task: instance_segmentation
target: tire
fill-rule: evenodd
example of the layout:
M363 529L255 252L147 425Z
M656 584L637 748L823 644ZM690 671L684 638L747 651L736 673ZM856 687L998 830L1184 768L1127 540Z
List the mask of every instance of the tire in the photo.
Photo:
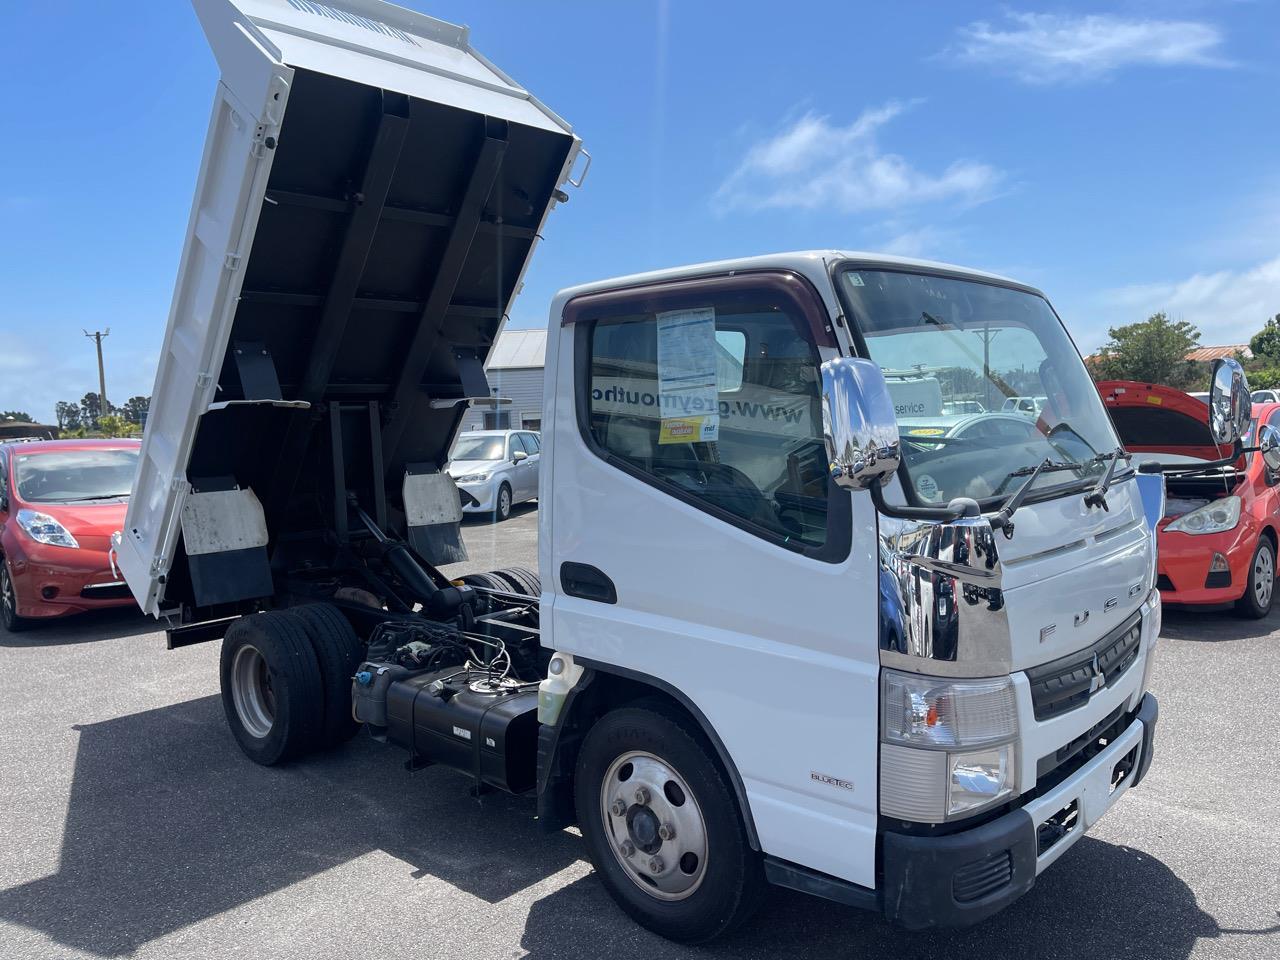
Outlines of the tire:
M27 630L34 626L35 622L31 619L19 616L16 611L16 590L6 563L0 556L0 624L5 630L15 633Z
M512 509L512 494L511 487L504 481L500 486L495 502L494 517L495 522L501 522L506 520L510 517Z
M467 585L502 592L510 592L510 584L491 573L473 573L462 576L461 580Z
M302 617L286 612L272 612L244 616L231 625L223 639L220 667L222 699L228 723L243 752L257 764L268 766L296 759L318 745L323 727L324 696L320 669Z
M685 943L702 943L730 932L756 911L766 885L759 855L751 849L736 800L724 774L700 735L680 721L642 705L611 711L593 725L582 744L575 774L574 793L580 827L593 865L611 896L637 923L666 938ZM658 828L674 826L674 836L667 836ZM631 788L632 782L646 788L647 796Z
M528 568L520 566L506 567L491 572L490 576L505 581L507 585L507 591L535 598L539 597L541 592L541 585L539 576Z
M334 605L319 603L299 606L289 611L302 621L320 670L323 700L320 741L320 747L335 746L351 738L360 729L352 714L352 679L364 657L365 648L344 616Z
M1239 615L1248 619L1261 619L1270 612L1274 600L1276 568L1276 552L1274 544L1266 535L1261 535L1249 566L1244 595L1236 602L1236 610Z

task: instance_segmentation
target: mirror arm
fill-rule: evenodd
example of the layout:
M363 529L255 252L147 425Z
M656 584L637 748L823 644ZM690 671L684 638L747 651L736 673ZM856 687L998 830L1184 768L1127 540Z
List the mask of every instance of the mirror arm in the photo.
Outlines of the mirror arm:
M890 504L884 497L882 485L878 482L873 482L869 488L873 504L878 512L882 515L898 519L949 522L968 516L980 516L980 511L976 502L967 498L959 498L944 507L918 507Z

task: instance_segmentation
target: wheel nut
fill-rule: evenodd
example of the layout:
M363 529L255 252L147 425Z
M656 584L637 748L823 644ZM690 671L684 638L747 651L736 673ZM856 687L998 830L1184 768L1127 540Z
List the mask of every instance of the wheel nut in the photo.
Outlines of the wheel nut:
M643 806L648 804L651 798L649 791L644 787L638 787L634 795L634 798L636 803Z
M654 856L650 858L648 865L651 872L655 874L661 873L664 867L664 863L661 857L657 856Z
M664 841L671 841L676 835L674 827L671 823L664 822L659 827L657 832L660 839Z
M626 811L626 805L622 798L619 797L612 802L610 809L611 814L616 817L620 817L624 815Z
M629 858L634 855L635 851L634 844L629 840L624 840L620 845L619 850L625 858Z

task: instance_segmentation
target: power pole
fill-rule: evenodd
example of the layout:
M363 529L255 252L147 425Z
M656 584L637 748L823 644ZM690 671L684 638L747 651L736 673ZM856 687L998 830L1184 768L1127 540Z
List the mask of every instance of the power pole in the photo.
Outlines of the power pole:
M102 339L109 335L110 331L108 327L105 331L91 333L85 330L84 334L87 338L94 339L96 346L100 388L99 395L99 418L108 414L109 410L105 390L105 376L102 346Z

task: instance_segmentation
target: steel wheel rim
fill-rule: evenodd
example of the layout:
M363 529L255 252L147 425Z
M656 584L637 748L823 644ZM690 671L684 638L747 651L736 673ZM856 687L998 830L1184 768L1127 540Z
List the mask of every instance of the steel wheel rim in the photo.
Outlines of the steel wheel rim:
M1274 584L1274 562L1270 550L1264 546L1257 554L1254 565L1254 591L1256 601L1260 608L1266 608L1270 602Z
M707 861L707 834L705 820L696 799L684 778L666 761L646 751L629 751L616 758L605 773L600 790L600 814L610 851L629 878L647 894L663 901L684 900L699 888L705 876Z
M271 676L265 659L257 648L247 644L237 650L233 659L230 673L232 698L239 719L246 732L257 739L263 739L269 734L274 723L275 699L271 683Z

